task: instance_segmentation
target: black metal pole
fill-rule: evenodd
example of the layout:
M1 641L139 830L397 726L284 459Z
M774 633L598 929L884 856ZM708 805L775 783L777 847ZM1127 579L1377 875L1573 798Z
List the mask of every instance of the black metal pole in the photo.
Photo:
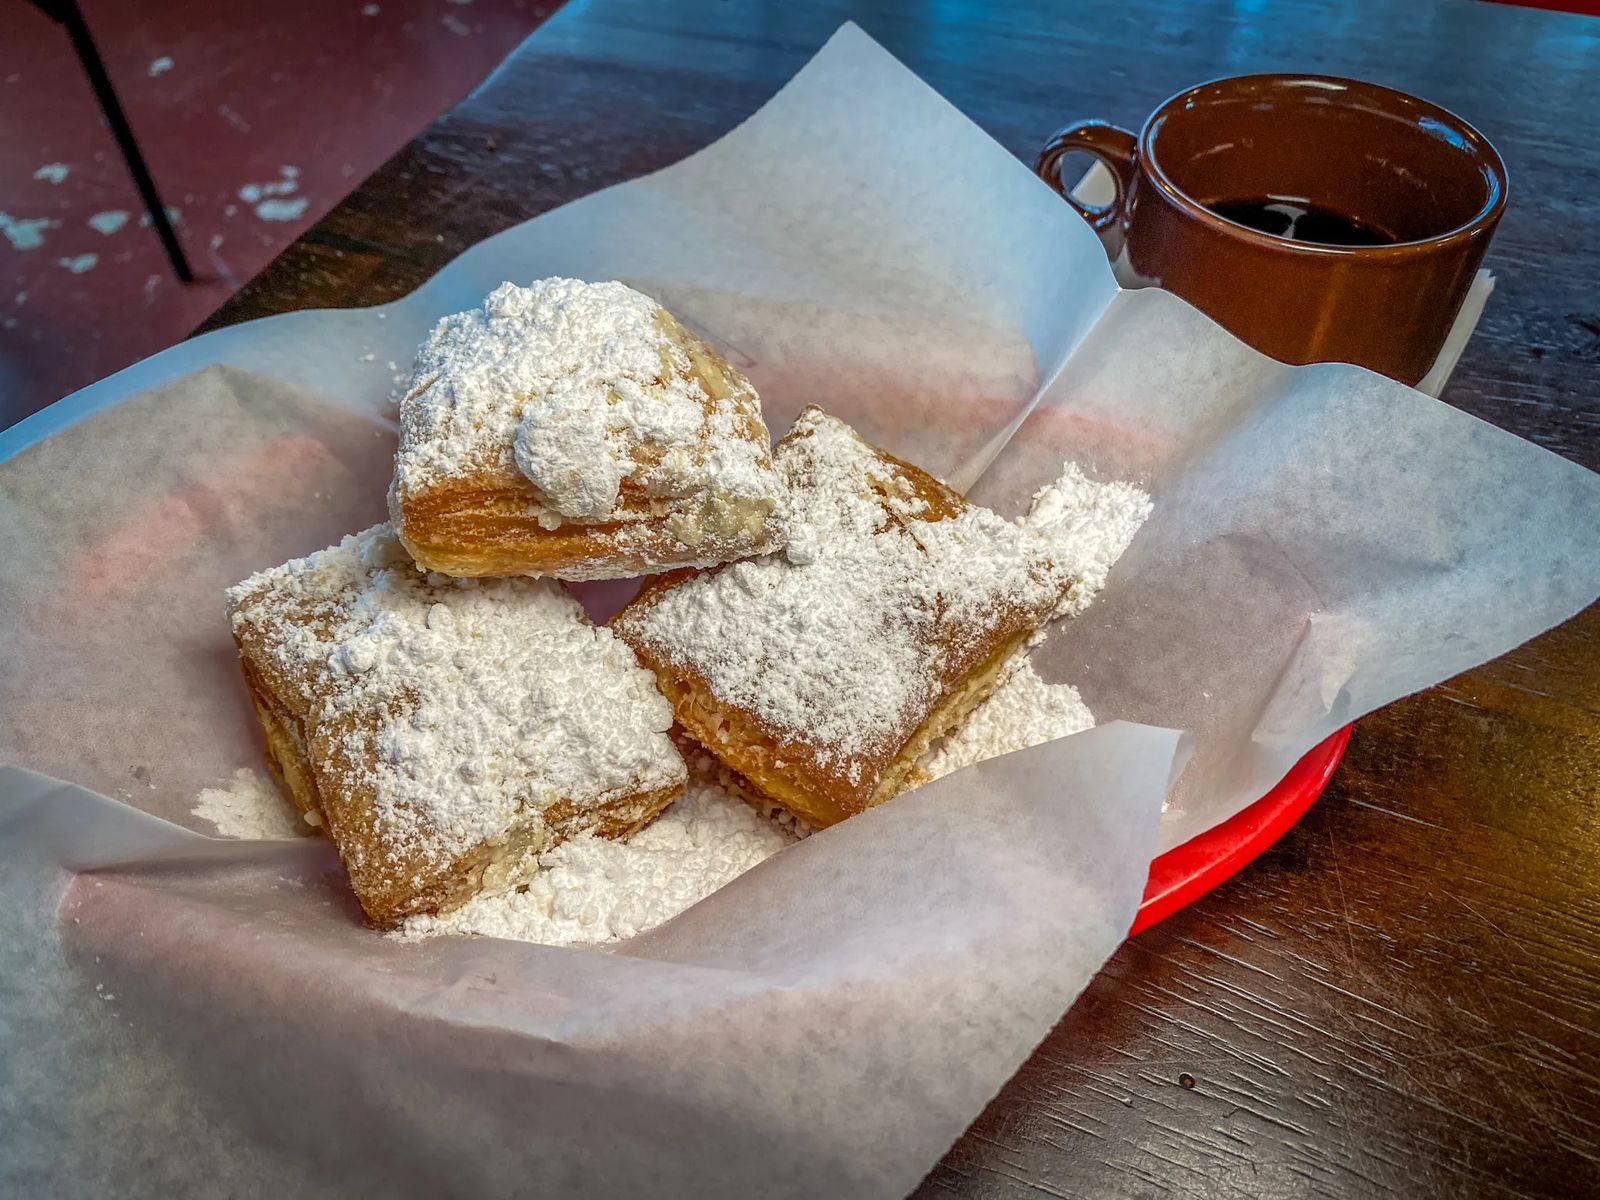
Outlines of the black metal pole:
M164 206L86 23L77 0L56 0L45 9L65 27L132 177L147 209L153 226L177 276L183 283L193 282L194 275L168 218Z

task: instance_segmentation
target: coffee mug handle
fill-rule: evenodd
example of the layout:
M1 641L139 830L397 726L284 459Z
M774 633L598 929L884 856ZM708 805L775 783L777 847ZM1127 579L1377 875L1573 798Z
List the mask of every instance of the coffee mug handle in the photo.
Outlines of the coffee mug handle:
M1102 239L1113 258L1121 251L1123 211L1136 177L1137 139L1128 131L1103 121L1085 120L1068 125L1055 133L1040 152L1033 170L1079 213ZM1102 206L1087 206L1072 195L1069 184L1060 177L1061 158L1074 151L1086 152L1105 166L1113 178L1115 193L1112 203Z

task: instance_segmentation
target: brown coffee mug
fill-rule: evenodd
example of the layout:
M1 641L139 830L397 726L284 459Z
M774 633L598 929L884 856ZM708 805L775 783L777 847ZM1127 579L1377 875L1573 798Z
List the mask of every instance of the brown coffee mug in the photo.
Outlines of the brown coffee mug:
M1392 89L1347 79L1305 75L1254 75L1220 80L1190 88L1157 107L1138 136L1100 121L1077 122L1055 133L1035 162L1035 170L1090 222L1114 259L1123 251L1134 274L1183 297L1258 350L1286 362L1342 361L1359 364L1413 385L1425 376L1444 343L1506 203L1506 171L1496 151L1475 129L1441 108ZM1063 155L1083 151L1102 162L1115 180L1115 199L1100 209L1081 203L1060 176Z

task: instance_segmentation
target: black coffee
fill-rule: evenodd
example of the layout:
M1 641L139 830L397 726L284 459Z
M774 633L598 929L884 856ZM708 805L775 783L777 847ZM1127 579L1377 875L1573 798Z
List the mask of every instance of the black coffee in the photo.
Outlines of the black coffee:
M1227 220L1269 234L1293 240L1326 245L1359 247L1393 244L1401 240L1383 230L1343 213L1313 204L1302 198L1270 196L1262 198L1220 200L1206 203L1205 207Z

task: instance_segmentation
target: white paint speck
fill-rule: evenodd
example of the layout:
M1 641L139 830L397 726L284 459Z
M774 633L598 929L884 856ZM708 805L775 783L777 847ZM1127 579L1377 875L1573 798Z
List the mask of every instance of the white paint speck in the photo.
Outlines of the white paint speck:
M28 293L25 291L19 291L15 296L15 304L19 306L23 305L27 301Z
M230 217L236 215L238 210L236 205L230 204L224 207L224 215Z
M172 69L174 65L173 58L166 56L160 56L153 60L149 65L147 73L150 77L156 77Z
M57 264L74 274L82 274L94 268L99 260L98 254L87 253L69 258L65 257L57 260Z
M52 184L59 184L64 181L71 169L67 164L56 162L40 166L33 174L34 179L47 181Z
M226 104L218 105L216 110L219 115L236 130L243 133L251 132L251 126L239 113Z
M174 206L166 206L165 213L170 224L177 225L182 221L182 214L180 209ZM139 223L140 227L149 227L151 223L150 215L146 213L140 217Z
M375 3L370 3L363 6L360 11L362 16L369 17L373 17L379 15L381 9L379 5Z
M304 196L288 200L272 199L264 200L255 206L256 215L262 220L277 221L292 221L302 216L306 210L308 202Z
M95 214L88 219L89 226L104 235L108 236L116 233L129 221L129 213L124 210L107 210Z
M445 28L458 35L465 36L471 33L470 27L452 14L447 14L440 20Z
M219 248L224 242L224 235L220 234L213 234L210 240L210 247L213 249Z
M48 218L14 218L4 212L0 212L0 230L16 250L33 250L44 244L44 230L57 226L59 222Z
M143 289L147 300L157 287L162 283L163 277L158 274L150 274L147 278L144 284Z
M370 362L375 361L375 353L368 353L360 356L360 361L365 362Z
M305 212L306 202L303 198L292 200L277 200L269 198L290 196L298 190L299 168L293 165L286 164L280 167L280 176L279 180L257 183L247 183L239 188L238 195L240 199L254 207L257 216L264 220L293 220ZM226 214L232 215L231 207Z

